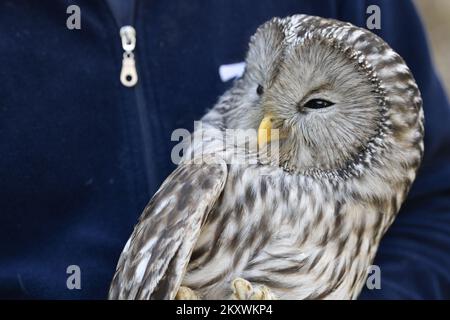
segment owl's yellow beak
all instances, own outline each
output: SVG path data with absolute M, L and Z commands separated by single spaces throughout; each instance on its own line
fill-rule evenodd
M 260 124 L 258 130 L 258 135 L 257 139 L 258 143 L 258 147 L 260 148 L 266 145 L 271 141 L 272 137 L 271 133 L 272 127 L 272 116 L 271 114 L 267 114 L 263 119 Z

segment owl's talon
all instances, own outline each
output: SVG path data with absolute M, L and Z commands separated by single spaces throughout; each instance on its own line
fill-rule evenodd
M 251 284 L 246 280 L 241 278 L 235 278 L 237 279 L 233 280 L 231 286 L 233 291 L 232 298 L 234 300 L 247 300 L 252 296 L 253 292 L 253 288 Z
M 276 296 L 270 291 L 270 289 L 265 286 L 261 286 L 255 289 L 253 294 L 250 298 L 250 300 L 276 300 Z
M 236 278 L 231 284 L 233 292 L 232 297 L 233 300 L 276 300 L 276 296 L 270 291 L 270 289 L 265 286 L 259 286 L 255 288 L 251 285 L 251 283 L 244 279 L 240 278 Z
M 191 289 L 187 287 L 181 286 L 178 291 L 175 297 L 175 300 L 200 300 L 199 296 Z

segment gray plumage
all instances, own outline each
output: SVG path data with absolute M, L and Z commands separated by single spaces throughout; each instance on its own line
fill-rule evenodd
M 357 297 L 365 282 L 368 267 L 372 262 L 381 238 L 393 221 L 413 182 L 423 154 L 423 114 L 420 93 L 412 75 L 402 58 L 381 39 L 368 31 L 340 21 L 303 15 L 282 18 L 275 18 L 261 26 L 251 40 L 246 61 L 246 71 L 203 118 L 203 128 L 194 134 L 201 137 L 201 144 L 192 143 L 190 155 L 200 148 L 214 160 L 214 164 L 183 162 L 166 180 L 145 209 L 122 253 L 110 289 L 110 299 L 173 299 L 181 285 L 191 289 L 204 299 L 229 299 L 232 293 L 231 282 L 237 278 L 247 279 L 254 287 L 265 286 L 279 299 L 352 299 Z M 283 137 L 279 145 L 279 163 L 272 157 L 254 164 L 241 164 L 232 162 L 233 154 L 226 149 L 225 129 L 256 129 L 266 114 L 272 114 L 273 124 Z M 332 102 L 329 107 L 317 109 L 308 107 L 313 100 Z M 247 144 L 237 146 L 239 150 L 259 154 Z

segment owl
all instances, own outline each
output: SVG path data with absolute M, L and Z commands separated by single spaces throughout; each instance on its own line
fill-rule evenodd
M 259 27 L 251 38 L 246 58 L 245 72 L 202 119 L 202 127 L 193 131 L 194 138 L 182 162 L 165 181 L 146 207 L 123 250 L 109 292 L 111 299 L 356 299 L 365 283 L 368 269 L 374 258 L 381 238 L 392 223 L 414 180 L 422 159 L 424 128 L 421 96 L 411 72 L 401 57 L 380 38 L 367 30 L 340 21 L 305 15 L 296 15 L 284 18 L 274 18 Z M 255 131 L 255 137 L 244 141 L 228 139 L 229 132 L 246 129 Z M 245 153 L 251 161 L 236 161 Z M 275 152 L 268 152 L 272 145 L 277 147 Z

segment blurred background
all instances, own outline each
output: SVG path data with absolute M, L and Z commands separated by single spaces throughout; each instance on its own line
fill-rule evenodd
M 426 26 L 429 40 L 433 50 L 435 64 L 441 77 L 445 84 L 448 93 L 450 93 L 450 0 L 415 0 L 417 6 L 422 16 L 422 19 Z

